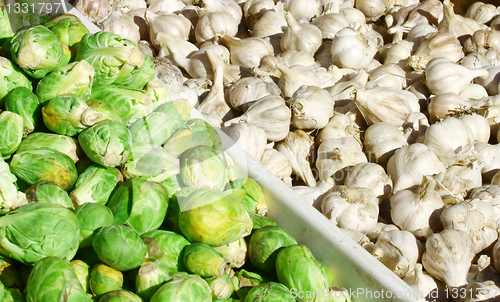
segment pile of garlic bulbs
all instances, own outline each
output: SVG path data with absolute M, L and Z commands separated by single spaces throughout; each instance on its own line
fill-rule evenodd
M 431 295 L 439 291 L 439 301 L 448 301 L 454 288 L 469 295 L 461 301 L 483 301 L 487 290 L 500 296 L 500 172 L 500 11 L 500 7 L 479 2 L 470 5 L 464 16 L 456 14 L 450 0 L 146 0 L 77 0 L 73 5 L 104 30 L 114 32 L 137 43 L 143 52 L 155 58 L 158 76 L 182 97 L 190 100 L 207 119 L 237 141 L 247 151 L 312 205 L 416 290 Z

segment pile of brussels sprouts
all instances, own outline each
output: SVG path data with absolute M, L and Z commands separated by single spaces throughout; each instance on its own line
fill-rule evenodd
M 172 100 L 165 86 L 155 80 L 154 64 L 134 43 L 109 32 L 90 33 L 80 22 L 72 18 L 56 18 L 43 25 L 24 27 L 15 32 L 0 29 L 2 47 L 0 61 L 0 260 L 0 302 L 122 301 L 181 302 L 224 301 L 296 301 L 295 296 L 303 296 L 302 301 L 350 301 L 346 290 L 332 286 L 332 275 L 328 268 L 315 259 L 308 248 L 298 244 L 288 232 L 266 217 L 267 209 L 264 193 L 256 181 L 246 178 L 235 178 L 233 161 L 223 150 L 218 132 L 203 120 L 191 117 L 191 104 L 186 100 Z M 332 294 L 325 299 L 325 290 Z

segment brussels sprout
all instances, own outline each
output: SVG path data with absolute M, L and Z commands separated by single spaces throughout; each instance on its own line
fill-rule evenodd
M 108 85 L 104 86 L 93 86 L 90 98 L 113 104 L 117 109 L 123 122 L 130 124 L 141 118 L 146 116 L 152 112 L 153 108 L 152 102 L 149 96 L 145 91 L 132 89 L 113 85 Z
M 98 121 L 111 120 L 122 122 L 122 120 L 119 111 L 116 106 L 112 104 L 105 101 L 95 100 L 96 99 L 91 99 L 86 101 L 87 106 L 92 109 L 98 112 L 100 116 Z
M 80 283 L 85 291 L 85 292 L 89 293 L 91 292 L 90 287 L 90 277 L 91 267 L 85 262 L 81 260 L 72 260 L 70 263 L 73 267 L 75 270 L 75 272 Z
M 78 137 L 81 146 L 86 155 L 94 162 L 103 166 L 114 167 L 120 165 L 126 161 L 130 152 L 132 140 L 131 135 L 127 127 L 121 122 L 110 120 L 106 120 L 100 122 L 93 126 L 83 131 Z
M 76 167 L 72 159 L 67 155 L 60 152 L 48 149 L 41 149 L 39 150 L 26 151 L 14 155 L 10 163 L 10 169 L 16 176 L 24 181 L 29 185 L 32 185 L 41 182 L 50 181 L 58 185 L 65 190 L 70 190 L 76 181 L 77 177 Z
M 188 275 L 188 276 L 168 282 L 161 287 L 153 296 L 150 301 L 153 302 L 161 302 L 165 301 L 174 302 L 197 302 L 204 301 L 208 302 L 212 301 L 212 297 L 210 288 L 205 280 L 203 280 L 200 276 L 194 275 Z
M 321 292 L 324 288 L 329 288 L 332 283 L 333 278 L 330 271 L 321 263 L 315 259 L 311 252 L 306 246 L 298 245 L 293 245 L 283 248 L 278 254 L 276 260 L 276 271 L 279 282 L 290 288 L 294 288 L 299 292 Z M 329 301 L 326 299 L 306 299 L 303 301 Z
M 234 268 L 239 268 L 245 264 L 247 253 L 247 245 L 245 239 L 241 237 L 241 239 L 223 246 L 218 247 L 214 247 L 214 250 L 223 256 L 223 257 L 230 266 Z
M 228 180 L 226 172 L 226 166 L 222 155 L 211 149 L 210 147 L 201 145 L 188 150 L 182 155 L 180 161 L 181 163 L 179 176 L 184 185 L 199 189 L 209 189 L 219 191 L 223 189 Z
M 4 284 L 7 288 L 14 287 L 19 287 L 23 286 L 23 284 L 21 280 L 18 272 L 16 268 L 13 261 L 7 257 L 0 255 L 0 284 Z
M 248 293 L 244 301 L 247 302 L 263 302 L 272 301 L 293 302 L 297 301 L 292 296 L 290 290 L 284 285 L 280 283 L 272 282 L 262 283 L 252 288 Z
M 4 214 L 9 212 L 27 203 L 27 200 L 22 196 L 22 192 L 18 192 L 15 184 L 7 179 L 0 176 L 0 214 Z
M 76 44 L 81 41 L 82 37 L 86 34 L 89 34 L 89 30 L 80 22 L 72 18 L 64 18 L 50 26 L 46 25 L 50 30 L 56 34 L 59 39 L 61 43 L 65 44 L 71 47 L 76 47 Z
M 9 164 L 5 162 L 5 161 L 1 156 L 0 159 L 0 179 L 2 179 L 6 181 L 11 183 L 15 183 L 17 180 L 16 176 L 10 171 Z
M 31 89 L 24 87 L 16 87 L 6 96 L 5 101 L 5 107 L 7 111 L 13 112 L 19 115 L 23 118 L 23 135 L 26 135 L 34 131 L 37 126 L 40 119 L 41 114 L 40 107 L 40 103 L 38 97 L 33 93 Z
M 207 278 L 206 280 L 211 289 L 212 295 L 213 300 L 224 300 L 229 298 L 235 291 L 235 287 L 231 279 L 227 273 L 223 273 L 221 277 L 215 277 Z
M 251 219 L 240 203 L 220 192 L 209 190 L 197 190 L 190 194 L 183 200 L 179 200 L 180 206 L 179 227 L 184 236 L 192 242 L 196 242 L 205 243 L 214 246 L 222 246 L 238 240 L 250 234 L 253 224 Z
M 62 152 L 68 156 L 76 163 L 82 155 L 81 149 L 76 139 L 68 136 L 49 133 L 37 132 L 29 135 L 24 138 L 16 152 L 21 153 L 27 151 L 45 149 L 50 149 L 56 151 Z
M 151 99 L 153 103 L 153 111 L 161 105 L 171 101 L 170 94 L 167 88 L 164 83 L 158 80 L 153 80 L 149 81 L 144 89 L 147 92 Z
M 245 190 L 245 196 L 242 202 L 246 210 L 250 213 L 256 213 L 262 215 L 266 215 L 268 211 L 267 203 L 266 203 L 264 194 L 261 187 L 256 181 L 249 178 L 242 179 L 238 179 L 230 183 L 228 187 L 232 189 L 237 189 L 241 188 Z
M 85 101 L 74 95 L 61 95 L 53 98 L 42 107 L 42 114 L 44 123 L 48 129 L 58 134 L 70 136 L 74 136 L 91 126 L 95 124 L 99 121 L 99 114 L 94 110 L 88 107 Z
M 21 143 L 22 138 L 24 130 L 23 123 L 23 118 L 19 115 L 15 113 L 8 111 L 4 111 L 0 113 L 0 155 L 4 158 L 9 158 L 18 148 Z
M 69 259 L 73 258 L 78 248 L 78 240 L 79 236 L 78 227 L 78 220 L 72 211 L 59 205 L 38 203 L 24 205 L 0 218 L 0 231 L 3 235 L 0 244 L 0 253 L 6 256 L 26 264 L 33 264 L 41 259 L 45 257 L 52 256 Z
M 126 179 L 134 177 L 143 179 L 147 179 L 152 181 L 161 182 L 166 180 L 174 175 L 178 174 L 180 170 L 180 163 L 179 159 L 175 157 L 159 146 L 152 146 L 148 144 L 141 144 L 133 143 L 131 150 L 131 153 L 127 161 L 122 167 L 122 173 Z
M 59 257 L 46 257 L 36 263 L 29 277 L 26 289 L 26 300 L 36 302 L 61 302 L 60 297 L 65 297 L 66 301 L 83 302 L 92 302 L 92 298 L 90 294 L 86 294 L 79 281 L 74 269 L 68 260 L 57 258 Z
M 26 195 L 28 202 L 33 203 L 39 203 L 58 204 L 72 210 L 74 209 L 74 205 L 66 191 L 56 184 L 52 182 L 40 182 L 29 187 L 26 191 Z
M 123 271 L 129 270 L 137 267 L 141 265 L 146 255 L 147 249 L 139 234 L 130 227 L 123 225 L 118 226 L 106 226 L 98 229 L 92 241 L 92 246 L 102 262 L 118 270 Z
M 215 150 L 222 150 L 222 144 L 220 136 L 216 130 L 209 124 L 203 120 L 194 118 L 188 121 L 185 127 L 176 131 L 165 143 L 163 147 L 172 154 L 177 157 L 187 150 L 202 145 L 213 147 L 211 148 Z
M 243 269 L 242 269 L 240 270 L 239 270 L 237 275 L 238 283 L 238 288 L 253 287 L 265 282 L 268 282 L 267 278 L 263 275 L 261 275 L 255 272 L 251 272 L 247 270 Z
M 119 84 L 134 89 L 143 89 L 146 84 L 150 81 L 153 80 L 156 74 L 155 65 L 152 59 L 145 54 L 143 54 L 144 59 L 144 63 L 142 67 L 139 72 L 132 81 L 130 79 L 125 81 Z
M 258 268 L 267 272 L 271 272 L 275 270 L 275 263 L 277 254 L 285 247 L 292 245 L 297 244 L 296 240 L 284 229 L 278 226 L 265 226 L 255 231 L 250 238 L 248 253 L 250 261 Z
M 80 173 L 76 182 L 75 187 L 70 194 L 70 197 L 76 205 L 82 205 L 86 203 L 95 203 L 106 204 L 113 190 L 119 182 L 123 182 L 123 178 L 120 172 L 115 168 L 105 167 L 94 164 L 92 164 L 85 169 L 82 173 Z
M 41 103 L 44 103 L 52 99 L 57 96 L 68 94 L 71 94 L 86 101 L 89 97 L 92 83 L 95 72 L 92 66 L 87 61 L 77 61 L 79 62 L 74 62 L 56 69 L 40 80 L 40 81 L 37 85 L 36 94 L 39 98 Z
M 95 231 L 101 227 L 113 225 L 113 215 L 110 209 L 102 204 L 96 203 L 86 203 L 79 206 L 75 209 L 74 213 L 78 219 L 79 225 L 79 233 L 80 235 L 79 240 L 80 244 L 80 248 L 90 247 L 92 244 L 92 240 L 94 236 Z
M 15 288 L 6 288 L 4 295 L 1 301 L 2 302 L 25 302 L 25 301 L 24 297 L 19 289 Z
M 256 214 L 251 213 L 249 214 L 253 222 L 253 231 L 257 230 L 265 226 L 271 225 L 276 226 L 277 226 L 276 222 L 264 216 Z
M 115 225 L 123 224 L 127 224 L 137 232 L 141 234 L 158 229 L 161 225 L 166 215 L 168 207 L 168 199 L 166 191 L 161 184 L 144 179 L 130 178 L 117 188 L 110 196 L 107 206 L 113 213 Z
M 185 266 L 190 273 L 196 274 L 204 278 L 221 276 L 227 268 L 227 265 L 224 258 L 218 253 L 210 246 L 206 244 L 200 243 L 194 243 L 185 247 L 183 258 L 183 262 Z
M 94 82 L 94 86 L 104 86 L 112 84 L 123 85 L 130 84 L 138 75 L 144 64 L 144 56 L 137 46 L 131 41 L 123 38 L 116 34 L 109 32 L 96 32 L 96 33 L 84 35 L 77 47 L 77 55 L 75 60 L 85 60 L 91 64 L 96 71 Z
M 170 231 L 160 230 L 156 230 L 145 234 L 142 236 L 143 240 L 147 247 L 147 253 L 149 258 L 156 259 L 167 266 L 171 272 L 181 271 L 185 269 L 183 263 L 182 257 L 183 249 L 191 243 L 181 235 L 175 233 Z
M 181 191 L 182 188 L 179 182 L 177 175 L 175 175 L 161 182 L 162 186 L 163 185 L 167 192 L 169 198 L 175 197 L 175 194 Z M 176 202 L 177 203 L 177 207 L 178 207 L 178 203 Z
M 36 79 L 40 79 L 56 68 L 66 65 L 70 61 L 65 57 L 63 48 L 58 38 L 52 31 L 41 25 L 34 26 L 22 28 L 17 31 L 10 42 L 10 52 L 12 57 L 15 61 L 27 74 Z
M 99 300 L 99 302 L 142 302 L 141 298 L 135 294 L 129 291 L 123 290 L 118 290 L 106 294 L 102 296 Z
M 4 99 L 14 88 L 19 87 L 24 87 L 30 90 L 33 90 L 32 83 L 16 65 L 6 58 L 0 56 L 0 105 L 3 104 Z
M 124 279 L 122 272 L 121 272 L 103 264 L 97 264 L 92 268 L 90 278 L 90 287 L 93 294 L 98 297 L 110 292 L 121 289 L 123 285 Z
M 149 263 L 143 264 L 140 268 L 136 277 L 135 288 L 138 295 L 145 301 L 149 301 L 156 291 L 164 284 L 172 279 L 169 274 L 169 268 L 164 264 L 158 261 L 154 261 Z
M 7 10 L 2 0 L 2 2 L 0 2 L 0 39 L 9 38 L 10 38 L 14 35 Z

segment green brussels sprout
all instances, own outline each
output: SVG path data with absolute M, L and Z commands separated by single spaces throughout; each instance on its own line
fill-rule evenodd
M 152 180 L 150 181 L 162 182 L 179 173 L 180 169 L 180 163 L 179 159 L 175 157 L 159 146 L 152 146 L 148 144 L 142 144 L 133 143 L 129 157 L 126 163 L 122 165 L 121 171 L 124 177 L 128 179 L 133 177 L 138 178 Z
M 80 283 L 73 267 L 68 260 L 55 257 L 46 257 L 36 263 L 29 277 L 26 288 L 26 300 L 36 302 L 61 302 L 61 297 L 65 297 L 65 301 L 84 302 L 92 302 L 92 298 L 90 294 L 85 293 L 84 289 Z
M 5 214 L 27 203 L 26 197 L 25 197 L 24 193 L 18 191 L 16 187 L 15 183 L 9 181 L 9 180 L 0 177 L 0 214 Z
M 214 127 L 213 127 L 202 119 L 195 118 L 188 121 L 185 127 L 178 130 L 167 140 L 163 146 L 163 148 L 175 156 L 178 157 L 187 150 L 202 145 L 213 147 L 211 148 L 215 150 L 222 150 L 222 144 L 220 136 Z
M 61 43 L 65 44 L 71 47 L 76 47 L 76 44 L 81 41 L 82 37 L 86 34 L 89 34 L 89 30 L 80 22 L 72 18 L 64 18 L 50 26 L 46 25 L 50 30 L 56 34 L 59 39 Z
M 0 105 L 3 104 L 4 99 L 14 88 L 19 87 L 24 87 L 32 91 L 33 89 L 31 81 L 29 80 L 19 68 L 19 67 L 6 58 L 0 56 Z
M 152 80 L 147 83 L 147 84 L 144 89 L 147 92 L 151 99 L 153 103 L 153 111 L 161 105 L 171 101 L 170 94 L 167 88 L 164 83 L 158 80 Z
M 87 61 L 81 60 L 83 61 L 74 62 L 56 69 L 40 80 L 40 81 L 37 85 L 36 94 L 39 98 L 41 103 L 44 103 L 60 95 L 70 94 L 87 101 L 89 97 L 93 79 L 95 72 L 92 66 Z
M 180 204 L 179 227 L 183 235 L 192 242 L 206 243 L 212 246 L 220 246 L 228 244 L 248 235 L 251 233 L 253 222 L 241 204 L 223 193 L 211 190 L 196 190 L 183 200 L 179 200 Z
M 211 149 L 210 147 L 201 145 L 190 149 L 184 153 L 182 155 L 180 159 L 180 172 L 179 176 L 181 180 L 186 186 L 199 189 L 207 189 L 219 191 L 223 189 L 228 180 L 226 172 L 227 169 L 222 155 Z
M 144 91 L 113 85 L 104 85 L 102 86 L 93 86 L 91 96 L 90 94 L 90 99 L 94 99 L 112 104 L 116 107 L 121 118 L 124 123 L 131 124 L 137 120 L 148 115 L 152 112 L 153 108 L 152 102 L 148 94 Z
M 106 204 L 113 190 L 119 182 L 123 182 L 123 178 L 120 172 L 115 168 L 105 167 L 91 163 L 78 177 L 74 189 L 70 192 L 70 197 L 76 205 L 82 205 L 88 203 L 95 203 Z
M 243 179 L 238 179 L 228 184 L 228 189 L 237 189 L 241 188 L 245 190 L 245 195 L 242 203 L 246 210 L 250 213 L 256 213 L 264 216 L 267 214 L 268 210 L 267 204 L 265 200 L 265 196 L 260 185 L 256 181 L 249 178 L 245 178 Z
M 165 301 L 174 302 L 197 302 L 204 301 L 208 302 L 212 301 L 212 297 L 210 288 L 206 281 L 199 276 L 195 275 L 188 275 L 168 282 L 161 287 L 153 296 L 149 302 L 161 302 Z
M 110 196 L 107 206 L 113 213 L 115 225 L 126 224 L 140 234 L 158 229 L 161 225 L 166 215 L 168 207 L 168 199 L 167 194 L 162 185 L 156 182 L 145 180 L 147 179 L 130 178 L 118 187 Z
M 22 295 L 21 291 L 17 288 L 6 288 L 3 298 L 2 297 L 1 302 L 25 302 L 24 296 Z
M 223 256 L 223 257 L 230 266 L 234 268 L 239 268 L 243 266 L 245 262 L 247 255 L 247 245 L 245 239 L 241 237 L 241 239 L 223 246 L 218 247 L 214 247 L 214 250 Z
M 92 34 L 87 34 L 83 36 L 77 47 L 76 61 L 85 60 L 91 64 L 96 71 L 94 82 L 94 86 L 106 86 L 111 84 L 122 85 L 130 84 L 138 75 L 144 64 L 144 55 L 132 41 L 125 39 L 116 34 L 109 32 L 97 32 Z
M 115 269 L 122 271 L 133 269 L 140 266 L 144 260 L 147 250 L 146 246 L 137 232 L 131 228 L 125 225 L 121 225 L 117 226 L 106 226 L 97 230 L 92 241 L 92 245 L 100 260 Z
M 6 96 L 5 101 L 5 107 L 7 111 L 13 112 L 19 115 L 23 118 L 23 135 L 27 135 L 32 132 L 37 126 L 41 116 L 40 106 L 40 102 L 37 96 L 33 93 L 31 89 L 24 87 L 16 87 Z
M 75 272 L 79 281 L 86 293 L 91 293 L 90 284 L 90 277 L 91 267 L 85 262 L 81 260 L 75 259 L 71 261 L 70 262 L 70 263 L 73 267 L 75 270 Z
M 147 253 L 149 258 L 156 259 L 168 267 L 170 272 L 182 271 L 185 270 L 182 258 L 184 248 L 191 243 L 181 235 L 170 231 L 160 230 L 156 230 L 142 235 L 143 240 L 147 247 Z
M 45 149 L 50 149 L 56 151 L 62 152 L 68 156 L 76 163 L 82 155 L 82 152 L 77 140 L 74 138 L 68 136 L 49 133 L 37 132 L 30 134 L 23 139 L 16 153 L 21 153 L 27 151 Z
M 271 225 L 276 226 L 277 226 L 276 222 L 264 216 L 256 214 L 251 213 L 249 214 L 253 222 L 253 231 L 257 230 L 265 226 Z
M 22 138 L 24 130 L 23 123 L 23 118 L 19 115 L 15 113 L 8 111 L 4 111 L 0 113 L 0 155 L 4 158 L 9 158 L 18 148 L 21 143 Z
M 222 276 L 216 277 L 212 277 L 205 279 L 207 282 L 211 290 L 213 300 L 224 300 L 229 298 L 235 292 L 235 287 L 231 279 L 227 273 L 223 273 Z
M 49 130 L 61 135 L 74 136 L 91 126 L 95 124 L 99 121 L 99 114 L 94 110 L 88 107 L 85 101 L 74 95 L 61 95 L 53 98 L 44 105 L 41 110 L 44 123 Z
M 276 260 L 276 271 L 279 282 L 291 289 L 295 289 L 299 292 L 321 292 L 324 288 L 329 288 L 333 281 L 333 278 L 330 271 L 320 262 L 315 259 L 311 252 L 306 246 L 298 245 L 292 245 L 282 249 L 278 254 Z M 317 299 L 303 299 L 303 301 L 328 301 L 327 299 L 315 297 Z
M 297 244 L 296 240 L 283 228 L 276 226 L 265 226 L 255 231 L 254 231 L 250 239 L 248 251 L 249 258 L 253 265 L 262 270 L 267 272 L 271 272 L 275 270 L 275 264 L 277 255 L 283 248 Z
M 244 301 L 245 302 L 260 302 L 275 301 L 290 302 L 294 302 L 297 300 L 292 297 L 290 290 L 284 285 L 280 283 L 272 282 L 262 283 L 252 288 L 248 293 Z
M 79 236 L 78 227 L 78 220 L 71 210 L 59 205 L 39 203 L 34 204 L 26 204 L 0 218 L 0 228 L 3 237 L 0 243 L 0 253 L 6 256 L 26 264 L 33 264 L 43 258 L 52 256 L 69 259 L 73 258 L 78 248 L 78 240 Z
M 65 190 L 71 189 L 76 181 L 77 177 L 77 173 L 75 164 L 69 156 L 60 152 L 48 149 L 42 149 L 38 150 L 33 150 L 15 154 L 12 158 L 10 165 L 11 172 L 28 184 L 31 185 L 41 182 L 50 181 L 58 185 Z
M 70 61 L 64 54 L 63 48 L 57 36 L 51 31 L 44 26 L 40 25 L 22 28 L 17 31 L 10 42 L 10 52 L 12 57 L 15 61 L 27 74 L 36 79 L 40 79 L 56 68 L 66 65 Z
M 104 101 L 92 99 L 86 101 L 87 106 L 92 109 L 98 112 L 100 116 L 99 121 L 110 120 L 112 120 L 122 122 L 122 120 L 119 111 L 116 106 L 112 104 L 105 101 Z
M 196 274 L 204 278 L 221 276 L 225 271 L 227 269 L 227 265 L 224 258 L 218 253 L 210 246 L 206 244 L 200 243 L 193 243 L 190 245 L 186 246 L 184 251 L 183 258 L 183 262 L 185 266 L 190 273 Z
M 175 175 L 161 182 L 162 186 L 163 185 L 167 192 L 169 198 L 172 199 L 172 197 L 175 197 L 175 194 L 180 192 L 182 188 L 179 182 L 177 175 Z M 177 206 L 178 208 L 178 204 L 176 201 Z
M 142 67 L 139 72 L 132 81 L 130 79 L 121 83 L 121 85 L 135 89 L 143 89 L 146 84 L 150 81 L 153 80 L 156 74 L 155 68 L 155 64 L 151 58 L 145 54 L 143 54 L 144 59 L 144 63 Z
M 9 17 L 8 12 L 3 2 L 4 1 L 0 2 L 0 39 L 9 38 L 10 38 L 14 35 Z
M 110 292 L 117 290 L 122 289 L 124 278 L 123 273 L 113 268 L 103 264 L 97 264 L 92 268 L 90 276 L 90 288 L 93 294 L 98 298 L 103 295 Z
M 22 287 L 23 285 L 22 281 L 16 268 L 14 265 L 14 261 L 10 259 L 7 257 L 0 255 L 0 284 L 4 284 L 7 288 L 16 287 Z
M 69 209 L 74 210 L 74 206 L 67 192 L 62 188 L 56 184 L 52 182 L 40 182 L 29 187 L 26 191 L 26 195 L 28 202 L 33 203 L 39 203 L 58 204 L 63 206 Z
M 141 298 L 135 294 L 129 291 L 123 290 L 118 290 L 111 292 L 104 295 L 99 299 L 99 302 L 143 302 Z
M 113 215 L 110 209 L 102 204 L 96 203 L 84 203 L 76 208 L 74 212 L 78 220 L 79 224 L 79 233 L 80 235 L 79 240 L 80 244 L 80 248 L 83 248 L 92 246 L 92 240 L 94 236 L 95 231 L 101 227 L 113 225 Z
M 104 120 L 85 130 L 77 137 L 83 150 L 87 156 L 89 158 L 94 162 L 103 166 L 114 167 L 120 165 L 126 161 L 129 155 L 132 141 L 130 132 L 126 126 L 121 122 L 110 120 Z
M 267 282 L 270 280 L 267 280 L 266 276 L 259 274 L 255 272 L 251 272 L 245 269 L 240 269 L 242 270 L 239 270 L 237 275 L 238 283 L 238 288 L 253 287 L 265 282 Z
M 145 301 L 149 301 L 156 291 L 164 284 L 172 279 L 170 276 L 168 266 L 163 263 L 156 260 L 156 261 L 143 264 L 140 268 L 136 277 L 135 288 L 137 294 Z

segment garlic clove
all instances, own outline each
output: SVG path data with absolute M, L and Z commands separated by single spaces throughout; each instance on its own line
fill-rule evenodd
M 399 229 L 396 225 L 392 224 L 388 224 L 378 221 L 374 229 L 366 234 L 370 241 L 375 242 L 380 235 L 381 233 L 393 230 L 399 230 Z
M 259 162 L 275 175 L 289 186 L 292 187 L 292 181 L 291 176 L 292 172 L 292 168 L 285 155 L 276 150 L 277 149 L 269 148 L 264 151 L 264 152 Z
M 297 130 L 293 131 L 290 131 L 285 138 L 276 145 L 276 150 L 284 154 L 291 166 L 293 174 L 297 175 L 310 187 L 316 186 L 316 181 L 313 173 L 311 169 L 311 164 L 312 158 L 310 157 L 311 151 L 314 147 L 314 141 L 308 134 L 301 130 Z

